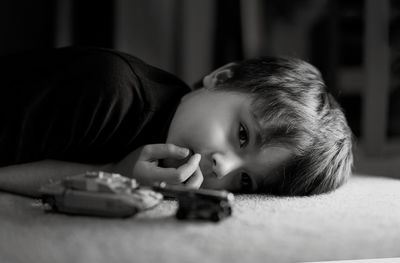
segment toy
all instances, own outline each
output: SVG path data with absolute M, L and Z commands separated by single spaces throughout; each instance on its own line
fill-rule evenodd
M 91 215 L 110 217 L 125 217 L 133 215 L 143 210 L 156 206 L 162 200 L 163 196 L 159 193 L 154 192 L 153 190 L 139 187 L 135 180 L 113 173 L 108 173 L 100 171 L 95 171 L 68 177 L 61 181 L 44 185 L 40 190 L 42 197 L 42 202 L 48 205 L 54 211 L 74 214 Z
M 176 218 L 181 220 L 190 219 L 210 220 L 216 222 L 231 215 L 232 213 L 232 208 L 231 206 L 234 200 L 234 195 L 229 192 L 221 190 L 197 189 L 193 189 L 178 185 L 168 185 L 163 182 L 152 187 L 153 189 L 163 194 L 164 196 L 169 197 L 177 198 L 179 206 L 176 214 Z

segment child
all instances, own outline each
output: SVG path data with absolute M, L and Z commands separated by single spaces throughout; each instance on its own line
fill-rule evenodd
M 192 91 L 181 81 L 172 75 L 148 65 L 136 58 L 113 50 L 90 48 L 63 48 L 48 52 L 5 57 L 1 61 L 1 91 L 0 120 L 3 124 L 0 135 L 0 189 L 29 196 L 38 196 L 39 185 L 89 170 L 104 170 L 135 178 L 142 184 L 151 184 L 158 181 L 198 188 L 225 189 L 236 192 L 259 192 L 288 195 L 306 195 L 327 192 L 339 187 L 350 174 L 352 165 L 351 134 L 341 109 L 326 89 L 318 71 L 310 65 L 300 60 L 283 58 L 263 58 L 228 64 L 204 77 L 202 88 Z

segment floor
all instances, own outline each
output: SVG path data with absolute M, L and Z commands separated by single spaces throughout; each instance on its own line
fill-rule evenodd
M 233 215 L 218 223 L 197 221 L 180 221 L 175 218 L 177 203 L 171 200 L 164 201 L 156 208 L 126 219 L 110 219 L 80 216 L 73 216 L 42 211 L 43 207 L 35 200 L 0 192 L 0 262 L 34 262 L 49 263 L 92 262 L 101 263 L 116 262 L 177 263 L 228 262 L 232 263 L 253 262 L 309 262 L 335 260 L 386 258 L 400 257 L 398 246 L 400 239 L 400 180 L 385 177 L 354 175 L 347 184 L 330 194 L 305 197 L 279 197 L 264 195 L 236 195 L 233 205 Z

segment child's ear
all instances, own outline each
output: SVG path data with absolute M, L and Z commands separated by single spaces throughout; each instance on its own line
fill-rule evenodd
M 206 88 L 212 88 L 219 84 L 223 83 L 227 80 L 233 77 L 234 72 L 233 67 L 238 64 L 235 63 L 229 63 L 219 68 L 207 75 L 203 78 L 203 86 Z

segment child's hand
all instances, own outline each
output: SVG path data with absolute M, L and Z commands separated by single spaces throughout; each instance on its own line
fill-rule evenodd
M 121 161 L 115 165 L 113 170 L 131 178 L 135 178 L 140 184 L 151 185 L 156 182 L 164 181 L 170 184 L 180 184 L 184 183 L 187 187 L 199 188 L 203 181 L 203 176 L 199 167 L 199 163 L 201 158 L 201 154 L 195 154 L 189 158 L 187 162 L 177 168 L 164 168 L 158 166 L 159 160 L 168 158 L 177 159 L 183 159 L 189 156 L 189 150 L 172 144 L 152 144 L 150 145 L 146 145 L 137 149 L 131 153 Z

